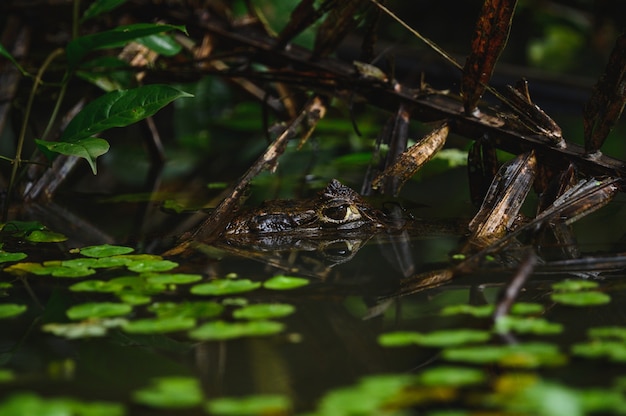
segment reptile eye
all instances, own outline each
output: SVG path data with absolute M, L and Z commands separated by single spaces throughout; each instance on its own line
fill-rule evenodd
M 341 206 L 326 208 L 322 210 L 322 215 L 331 220 L 336 221 L 345 221 L 348 216 L 348 211 L 349 205 L 339 205 Z

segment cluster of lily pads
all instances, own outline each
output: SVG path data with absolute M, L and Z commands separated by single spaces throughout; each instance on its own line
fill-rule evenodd
M 589 328 L 586 340 L 572 344 L 569 351 L 562 351 L 555 343 L 539 341 L 535 337 L 554 336 L 564 332 L 563 325 L 544 318 L 545 308 L 542 304 L 516 302 L 507 316 L 501 317 L 488 329 L 461 328 L 422 332 L 407 330 L 382 333 L 377 340 L 383 348 L 430 348 L 439 351 L 440 361 L 414 374 L 384 374 L 365 377 L 353 385 L 330 391 L 321 398 L 313 414 L 373 414 L 401 412 L 412 407 L 432 408 L 427 414 L 433 416 L 470 414 L 468 409 L 491 409 L 517 414 L 560 415 L 582 415 L 595 412 L 626 414 L 626 377 L 616 377 L 603 389 L 571 388 L 555 381 L 546 380 L 538 373 L 539 369 L 564 366 L 572 358 L 605 360 L 620 366 L 626 364 L 626 326 L 608 326 Z M 137 254 L 129 247 L 105 244 L 72 250 L 68 259 L 30 263 L 27 253 L 0 251 L 4 276 L 74 280 L 68 287 L 70 291 L 89 293 L 91 298 L 101 296 L 103 300 L 75 304 L 66 310 L 67 322 L 45 323 L 42 330 L 67 338 L 103 337 L 112 327 L 132 334 L 183 333 L 191 340 L 207 341 L 273 335 L 284 330 L 283 318 L 295 312 L 295 307 L 287 303 L 251 303 L 245 294 L 258 290 L 288 290 L 306 285 L 309 280 L 288 276 L 276 276 L 261 282 L 230 275 L 217 279 L 208 279 L 201 275 L 176 272 L 177 263 L 157 255 Z M 178 376 L 154 378 L 145 386 L 132 392 L 134 403 L 161 409 L 192 409 L 202 407 L 208 414 L 292 414 L 291 398 L 283 395 L 259 395 L 206 399 L 197 378 Z M 87 402 L 65 397 L 44 398 L 31 392 L 15 393 L 0 403 L 0 414 L 48 414 L 49 409 L 61 414 L 92 415 L 126 415 L 128 410 L 125 404 L 106 402 Z M 550 301 L 569 307 L 604 305 L 612 300 L 595 281 L 574 279 L 553 283 Z M 468 315 L 480 320 L 493 316 L 495 306 L 459 304 L 443 307 L 439 316 Z M 0 320 L 16 317 L 28 312 L 27 304 L 4 302 L 0 304 Z M 63 236 L 35 226 L 25 234 L 24 238 L 37 231 L 33 241 L 61 241 Z M 512 334 L 525 339 L 530 335 L 534 340 L 512 344 L 497 342 L 499 336 Z M 0 370 L 0 383 L 12 381 L 20 377 L 9 370 Z M 11 292 L 13 282 L 1 281 L 0 292 Z M 495 365 L 502 370 L 494 375 L 485 369 Z M 452 409 L 438 411 L 441 404 Z
M 16 275 L 50 276 L 60 278 L 87 278 L 69 286 L 69 291 L 113 294 L 119 301 L 88 302 L 72 306 L 66 313 L 71 323 L 51 323 L 43 326 L 43 330 L 69 338 L 77 338 L 104 335 L 111 328 L 120 328 L 126 332 L 147 334 L 187 331 L 190 338 L 197 340 L 220 340 L 246 336 L 272 335 L 285 329 L 283 324 L 272 319 L 281 318 L 293 313 L 295 308 L 291 305 L 273 303 L 248 305 L 245 298 L 214 300 L 187 300 L 182 302 L 154 301 L 152 297 L 174 292 L 179 286 L 190 285 L 188 292 L 192 299 L 205 296 L 226 297 L 252 291 L 262 287 L 269 290 L 283 290 L 298 287 L 309 283 L 306 279 L 287 276 L 276 276 L 262 283 L 234 277 L 206 281 L 201 274 L 176 273 L 172 271 L 179 264 L 156 255 L 144 254 L 132 254 L 133 248 L 106 244 L 73 250 L 77 257 L 72 259 L 37 262 L 18 262 L 4 268 L 4 272 Z M 104 280 L 89 277 L 96 274 L 97 269 L 124 269 L 130 273 Z M 13 316 L 26 311 L 26 305 L 5 304 L 0 307 L 0 316 Z M 215 319 L 224 312 L 225 306 L 237 306 L 232 315 L 236 322 Z M 130 317 L 141 304 L 151 316 L 139 318 Z M 11 253 L 21 255 L 13 258 L 25 259 L 24 253 Z M 198 320 L 211 320 L 199 325 Z

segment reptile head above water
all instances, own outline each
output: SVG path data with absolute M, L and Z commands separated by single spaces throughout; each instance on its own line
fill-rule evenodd
M 266 202 L 258 208 L 242 212 L 229 223 L 225 231 L 225 236 L 265 234 L 275 233 L 313 235 L 328 231 L 372 230 L 383 227 L 384 214 L 370 206 L 363 198 L 350 188 L 333 179 L 322 192 L 313 198 L 299 201 L 285 200 L 270 201 Z

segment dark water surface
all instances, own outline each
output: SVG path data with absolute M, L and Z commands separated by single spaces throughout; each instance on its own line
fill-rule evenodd
M 278 396 L 287 401 L 270 409 L 247 410 L 248 414 L 299 414 L 317 410 L 317 414 L 446 414 L 446 410 L 490 409 L 497 412 L 556 415 L 545 403 L 562 400 L 577 414 L 623 412 L 626 331 L 625 288 L 621 269 L 587 281 L 597 282 L 598 288 L 584 289 L 608 295 L 608 304 L 572 306 L 553 300 L 554 283 L 580 277 L 562 273 L 533 275 L 516 301 L 537 304 L 534 312 L 520 314 L 528 321 L 541 318 L 553 325 L 548 331 L 516 329 L 497 333 L 489 313 L 477 318 L 467 313 L 447 314 L 441 311 L 454 305 L 496 305 L 504 285 L 515 273 L 514 269 L 503 270 L 497 261 L 471 274 L 458 277 L 439 286 L 395 297 L 405 277 L 447 268 L 462 245 L 462 225 L 471 214 L 468 204 L 453 202 L 444 209 L 436 209 L 442 197 L 416 185 L 416 201 L 423 195 L 428 204 L 411 210 L 416 219 L 407 245 L 399 249 L 396 235 L 379 234 L 366 241 L 335 241 L 318 250 L 255 253 L 223 245 L 190 255 L 167 258 L 180 264 L 174 271 L 203 276 L 192 284 L 171 284 L 163 290 L 133 287 L 134 292 L 148 296 L 142 303 L 131 302 L 132 310 L 120 317 L 129 321 L 154 317 L 153 304 L 168 302 L 211 301 L 224 307 L 217 316 L 199 318 L 188 328 L 166 332 L 159 330 L 137 333 L 115 325 L 103 336 L 81 336 L 75 339 L 42 331 L 44 324 L 68 324 L 67 309 L 86 302 L 120 302 L 114 293 L 78 292 L 67 289 L 77 282 L 139 275 L 120 268 L 95 269 L 94 275 L 72 278 L 3 271 L 0 282 L 12 284 L 3 289 L 3 302 L 27 305 L 26 313 L 2 320 L 0 332 L 2 368 L 10 376 L 2 383 L 0 408 L 10 412 L 18 398 L 29 397 L 45 408 L 53 398 L 70 397 L 88 403 L 103 401 L 117 403 L 129 414 L 244 414 L 242 408 L 228 413 L 206 404 L 225 397 Z M 189 216 L 161 213 L 156 202 L 141 206 L 128 202 L 94 203 L 103 199 L 90 197 L 66 206 L 88 208 L 76 214 L 103 232 L 95 235 L 77 221 L 77 230 L 66 228 L 69 242 L 32 244 L 15 237 L 4 248 L 8 251 L 24 251 L 30 263 L 81 257 L 69 249 L 103 242 L 137 247 L 137 252 L 157 252 L 175 240 L 152 230 L 141 236 L 137 212 L 149 212 L 176 225 Z M 246 304 L 289 304 L 295 308 L 291 315 L 270 319 L 283 324 L 277 334 L 202 341 L 192 337 L 189 331 L 211 321 L 238 322 L 234 312 Z M 583 254 L 617 254 L 624 249 L 620 235 L 622 203 L 618 200 L 576 226 Z M 261 287 L 251 291 L 213 296 L 193 294 L 189 287 L 217 279 L 265 281 L 277 275 L 306 277 L 308 285 L 290 290 L 273 290 Z M 400 346 L 385 346 L 380 334 L 405 332 L 429 334 L 451 330 L 467 330 L 487 335 L 484 340 L 450 341 L 418 341 Z M 140 399 L 138 393 L 163 377 L 181 376 L 201 390 L 203 398 L 175 404 L 185 394 L 155 391 L 164 401 Z M 498 360 L 455 358 L 445 354 L 465 346 L 503 346 L 520 345 L 522 352 Z M 466 385 L 449 375 L 436 382 L 423 381 L 430 370 L 452 367 L 456 375 L 468 369 L 480 377 Z M 54 230 L 59 223 L 46 223 L 51 207 L 29 209 L 30 214 Z M 364 376 L 388 375 L 385 386 L 363 387 Z M 608 336 L 589 336 L 589 328 L 613 328 Z M 575 346 L 596 344 L 595 352 L 581 352 Z M 524 354 L 524 345 L 541 343 L 540 353 L 531 348 Z M 453 184 L 464 172 L 458 172 L 445 178 Z M 97 323 L 100 318 L 87 318 L 73 322 Z M 400 387 L 389 387 L 389 380 L 396 380 Z M 18 395 L 27 391 L 37 397 Z

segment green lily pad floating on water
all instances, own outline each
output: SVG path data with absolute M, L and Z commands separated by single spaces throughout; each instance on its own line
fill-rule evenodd
M 124 285 L 117 283 L 111 283 L 110 281 L 94 280 L 85 280 L 72 285 L 69 288 L 70 291 L 81 292 L 94 292 L 109 293 L 118 292 L 124 289 Z
M 198 274 L 171 273 L 162 273 L 160 274 L 150 274 L 145 276 L 148 283 L 165 284 L 188 284 L 197 282 L 202 280 L 202 275 Z
M 428 369 L 419 374 L 419 379 L 422 384 L 430 386 L 447 386 L 456 387 L 480 384 L 485 382 L 487 377 L 484 371 L 480 369 L 456 366 L 441 366 Z
M 52 333 L 52 334 L 70 339 L 75 339 L 97 337 L 105 336 L 109 329 L 122 326 L 127 323 L 127 319 L 117 318 L 111 318 L 109 319 L 102 319 L 72 323 L 53 323 L 47 324 L 42 327 L 43 331 Z
M 209 318 L 217 316 L 221 314 L 224 308 L 221 304 L 210 301 L 197 301 L 195 302 L 185 302 L 181 303 L 169 302 L 161 302 L 155 303 L 148 307 L 148 310 L 155 313 L 160 317 L 172 317 L 174 316 L 200 318 Z
M 60 266 L 71 268 L 83 268 L 81 269 L 89 268 L 93 268 L 98 263 L 98 259 L 92 258 L 76 258 L 78 259 L 65 260 L 60 262 Z
M 446 316 L 454 315 L 465 314 L 473 316 L 477 318 L 484 318 L 489 317 L 493 314 L 494 310 L 494 305 L 478 305 L 461 304 L 457 305 L 451 305 L 444 307 L 441 311 L 441 315 Z
M 215 321 L 206 323 L 195 329 L 189 332 L 189 336 L 193 339 L 200 340 L 226 340 L 251 336 L 264 336 L 273 335 L 282 332 L 285 326 L 280 322 L 261 320 L 246 322 L 237 322 L 233 323 L 222 321 Z
M 139 273 L 156 272 L 167 271 L 172 269 L 178 266 L 178 263 L 168 260 L 158 259 L 153 260 L 142 260 L 134 261 L 127 265 L 127 268 L 132 271 Z
M 164 377 L 162 378 L 153 379 L 150 386 L 133 392 L 133 400 L 138 403 L 155 408 L 172 409 L 186 408 L 198 406 L 203 402 L 203 394 L 199 384 L 198 380 L 190 377 Z
M 100 318 L 116 316 L 128 314 L 132 311 L 132 306 L 124 303 L 102 302 L 93 302 L 91 303 L 85 303 L 73 306 L 66 311 L 68 317 L 73 320 Z
M 590 342 L 574 344 L 572 347 L 572 354 L 588 358 L 604 358 L 614 362 L 626 363 L 626 344 L 620 341 L 608 340 L 595 340 Z
M 263 287 L 267 289 L 274 290 L 289 290 L 298 288 L 309 284 L 309 280 L 304 278 L 281 275 L 277 275 L 267 280 L 263 283 Z
M 532 334 L 541 335 L 558 334 L 563 332 L 563 325 L 559 323 L 550 322 L 543 318 L 523 317 L 508 315 L 497 319 L 494 330 L 498 333 L 506 333 L 513 332 L 521 334 Z
M 378 339 L 379 344 L 383 346 L 394 346 L 419 345 L 429 347 L 444 347 L 460 345 L 471 343 L 484 342 L 491 338 L 491 333 L 487 331 L 468 329 L 456 329 L 452 330 L 446 330 L 434 331 L 426 334 L 417 332 L 407 331 L 392 332 L 380 335 Z
M 394 399 L 401 400 L 407 397 L 406 390 L 414 386 L 416 378 L 405 374 L 388 374 L 382 375 L 368 376 L 360 380 L 357 385 L 334 390 L 325 395 L 321 400 L 316 414 L 321 415 L 372 415 L 385 414 L 391 409 L 395 408 Z
M 569 292 L 585 290 L 594 289 L 599 286 L 598 282 L 590 280 L 574 279 L 570 279 L 552 284 L 552 289 L 556 291 L 565 291 Z
M 280 395 L 252 395 L 254 396 L 234 397 L 227 397 L 210 400 L 206 405 L 206 409 L 210 414 L 224 416 L 265 415 L 275 415 L 290 414 L 291 404 L 288 397 Z
M 26 236 L 26 240 L 31 242 L 38 243 L 43 243 L 62 242 L 68 239 L 64 234 L 58 233 L 46 230 L 35 230 Z
M 260 287 L 261 283 L 252 281 L 248 279 L 217 279 L 212 281 L 192 286 L 190 290 L 192 294 L 199 295 L 209 295 L 216 296 L 227 295 L 246 292 L 254 290 Z
M 20 252 L 16 252 L 12 253 L 10 252 L 0 251 L 0 263 L 14 262 L 22 260 L 26 258 L 27 254 Z
M 557 303 L 570 306 L 594 306 L 607 304 L 611 301 L 611 297 L 606 293 L 595 291 L 579 291 L 575 292 L 567 292 L 551 293 L 551 300 Z
M 0 304 L 0 319 L 8 318 L 17 316 L 23 313 L 27 310 L 27 306 L 22 304 L 10 303 L 6 303 L 4 304 Z
M 245 306 L 233 312 L 233 316 L 238 319 L 268 319 L 285 317 L 295 312 L 295 306 L 288 304 L 283 304 L 276 303 L 272 304 L 257 304 Z
M 87 257 L 101 258 L 115 256 L 132 253 L 134 249 L 130 247 L 120 246 L 114 245 L 104 244 L 102 245 L 92 246 L 81 248 L 79 251 L 80 254 Z
M 58 397 L 54 398 L 43 398 L 38 396 L 33 393 L 23 393 L 19 392 L 9 396 L 0 403 L 0 414 L 5 415 L 25 416 L 27 415 L 50 416 L 66 415 L 79 416 L 94 416 L 98 415 L 117 416 L 123 416 L 127 413 L 123 404 L 108 402 L 86 402 L 71 398 Z
M 626 327 L 612 326 L 605 327 L 597 327 L 589 328 L 587 332 L 590 338 L 601 338 L 616 339 L 626 341 Z
M 559 351 L 558 345 L 552 344 L 535 342 L 522 344 L 465 346 L 443 349 L 442 356 L 445 360 L 452 361 L 457 361 L 475 364 L 497 364 L 509 367 L 520 368 L 535 368 L 545 366 L 558 366 L 567 363 L 567 357 Z
M 123 326 L 124 331 L 131 333 L 146 334 L 150 334 L 174 332 L 191 329 L 196 326 L 196 320 L 192 317 L 181 317 L 149 318 L 132 321 L 130 321 Z

